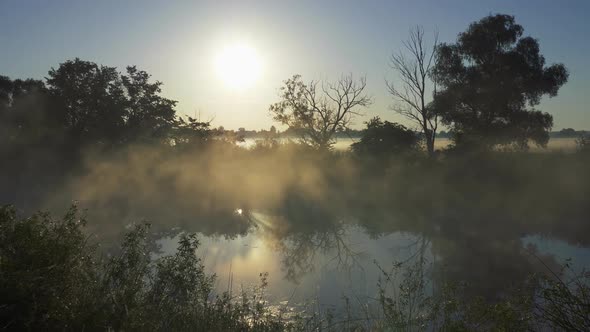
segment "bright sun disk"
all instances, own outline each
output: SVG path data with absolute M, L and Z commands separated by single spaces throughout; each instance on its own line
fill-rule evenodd
M 261 64 L 260 59 L 255 49 L 245 44 L 236 44 L 225 47 L 216 58 L 215 65 L 217 73 L 221 80 L 228 86 L 235 89 L 241 89 L 249 87 L 257 81 L 261 73 Z

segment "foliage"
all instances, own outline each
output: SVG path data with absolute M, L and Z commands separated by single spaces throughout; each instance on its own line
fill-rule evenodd
M 377 116 L 366 122 L 367 127 L 362 132 L 362 136 L 359 142 L 355 142 L 351 146 L 352 151 L 358 154 L 365 155 L 383 157 L 389 156 L 402 155 L 417 149 L 419 141 L 417 134 L 400 124 L 387 121 L 383 121 Z
M 161 97 L 162 82 L 150 82 L 150 75 L 134 66 L 127 66 L 125 74 L 119 73 L 115 67 L 104 66 L 77 58 L 60 64 L 57 69 L 53 68 L 49 71 L 46 83 L 35 80 L 11 80 L 5 76 L 0 77 L 0 116 L 2 132 L 0 139 L 0 148 L 9 149 L 14 154 L 19 147 L 27 147 L 42 146 L 47 149 L 60 150 L 72 154 L 84 148 L 95 147 L 109 148 L 131 143 L 152 144 L 169 144 L 170 140 L 181 141 L 200 139 L 207 139 L 209 131 L 209 124 L 191 119 L 187 121 L 177 116 L 175 108 L 176 101 Z
M 3 328 L 13 330 L 75 330 L 206 331 L 359 330 L 390 330 L 411 331 L 434 330 L 457 331 L 488 330 L 500 331 L 542 329 L 548 327 L 565 330 L 586 331 L 589 326 L 589 282 L 587 273 L 563 281 L 557 274 L 553 277 L 533 276 L 522 288 L 508 289 L 496 300 L 466 296 L 465 285 L 457 281 L 434 286 L 429 276 L 423 249 L 419 259 L 395 264 L 390 272 L 380 268 L 382 273 L 378 283 L 377 311 L 373 314 L 368 305 L 362 317 L 352 312 L 346 297 L 347 314 L 343 317 L 315 310 L 290 315 L 282 308 L 271 305 L 266 298 L 267 274 L 260 274 L 261 284 L 250 291 L 243 290 L 236 298 L 229 293 L 216 294 L 213 290 L 215 276 L 209 275 L 195 253 L 200 243 L 194 234 L 182 234 L 176 254 L 154 258 L 150 245 L 148 224 L 139 225 L 126 234 L 120 249 L 107 257 L 100 255 L 95 245 L 89 245 L 82 228 L 86 222 L 72 207 L 62 219 L 55 219 L 46 213 L 38 213 L 29 218 L 19 219 L 14 208 L 5 205 L 0 211 L 0 323 Z
M 93 247 L 88 245 L 86 236 L 79 230 L 86 221 L 78 216 L 75 209 L 70 209 L 63 219 L 54 219 L 45 213 L 38 213 L 27 219 L 19 219 L 14 208 L 9 206 L 0 207 L 0 326 L 12 330 L 56 330 L 65 329 L 76 330 L 83 329 L 87 320 L 93 319 L 99 277 Z
M 534 109 L 544 95 L 556 96 L 560 87 L 567 82 L 568 72 L 561 63 L 545 67 L 545 58 L 540 54 L 538 41 L 531 37 L 523 37 L 523 27 L 516 23 L 513 16 L 499 14 L 486 17 L 470 25 L 466 31 L 460 34 L 455 44 L 441 44 L 438 49 L 436 63 L 433 73 L 442 89 L 436 93 L 434 107 L 441 116 L 444 123 L 451 126 L 456 144 L 464 146 L 478 146 L 488 148 L 498 145 L 513 145 L 521 149 L 526 149 L 530 140 L 541 146 L 545 146 L 549 138 L 548 133 L 553 124 L 552 115 Z
M 199 144 L 208 142 L 213 136 L 212 130 L 210 128 L 210 123 L 200 121 L 189 116 L 186 120 L 182 118 L 178 118 L 175 123 L 175 126 L 171 134 L 171 139 L 174 146 L 185 147 L 190 146 L 194 146 Z
M 573 273 L 573 277 L 564 280 L 558 275 L 542 278 L 543 285 L 538 291 L 537 295 L 539 299 L 536 304 L 537 310 L 536 315 L 537 319 L 546 321 L 551 328 L 555 330 L 574 331 L 586 331 L 590 330 L 590 273 L 583 271 L 580 273 Z M 572 273 L 569 260 L 564 267 L 560 274 L 563 275 L 563 270 Z
M 175 101 L 160 96 L 162 83 L 157 81 L 153 83 L 149 82 L 150 76 L 147 72 L 139 70 L 134 66 L 127 66 L 126 71 L 127 75 L 121 75 L 115 67 L 101 66 L 94 63 L 76 58 L 63 63 L 56 69 L 50 69 L 47 81 L 48 90 L 56 103 L 55 107 L 66 114 L 66 125 L 75 139 L 90 143 L 100 142 L 107 145 L 121 142 L 165 137 L 172 126 L 175 118 Z
M 199 245 L 197 237 L 192 234 L 182 235 L 176 254 L 153 259 L 148 245 L 149 225 L 139 225 L 126 235 L 119 252 L 109 258 L 100 256 L 93 245 L 89 245 L 82 229 L 85 221 L 79 217 L 76 208 L 71 208 L 63 219 L 53 219 L 46 213 L 39 213 L 29 218 L 19 219 L 13 207 L 5 206 L 0 209 L 0 326 L 7 330 L 122 330 L 147 331 L 227 331 L 232 330 L 275 331 L 288 329 L 288 324 L 271 311 L 264 298 L 264 289 L 267 283 L 266 276 L 262 276 L 262 285 L 251 295 L 244 290 L 239 301 L 226 294 L 215 295 L 213 291 L 214 276 L 207 275 L 195 252 Z

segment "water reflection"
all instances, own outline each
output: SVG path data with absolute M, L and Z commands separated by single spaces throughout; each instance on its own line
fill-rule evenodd
M 45 205 L 60 212 L 74 197 L 88 213 L 90 231 L 103 237 L 117 236 L 128 223 L 144 220 L 151 222 L 157 238 L 173 238 L 181 231 L 202 233 L 205 264 L 219 276 L 219 288 L 256 282 L 260 272 L 269 272 L 271 292 L 280 301 L 294 293 L 302 299 L 319 297 L 337 301 L 345 289 L 369 297 L 374 296 L 378 274 L 375 262 L 384 267 L 409 258 L 424 260 L 428 267 L 423 274 L 437 285 L 446 281 L 465 281 L 470 285 L 465 294 L 495 298 L 508 286 L 522 283 L 530 273 L 557 269 L 559 261 L 552 250 L 540 250 L 535 239 L 524 243 L 523 239 L 538 234 L 582 249 L 590 246 L 587 199 L 590 195 L 587 173 L 587 159 L 574 155 L 508 154 L 454 158 L 437 161 L 409 158 L 405 160 L 359 160 L 349 154 L 323 154 L 288 145 L 280 149 L 248 151 L 240 148 L 221 148 L 211 145 L 208 150 L 184 151 L 180 154 L 138 148 L 112 158 L 93 160 L 80 175 L 67 180 L 57 194 L 46 195 Z
M 294 304 L 315 300 L 322 306 L 331 307 L 341 307 L 343 296 L 365 300 L 375 298 L 377 293 L 376 282 L 380 273 L 375 262 L 386 267 L 394 260 L 399 261 L 406 260 L 414 255 L 415 237 L 409 234 L 397 233 L 382 236 L 376 239 L 366 233 L 359 226 L 343 225 L 337 233 L 311 234 L 294 234 L 279 241 L 267 228 L 257 227 L 247 234 L 233 238 L 217 237 L 203 237 L 199 254 L 203 259 L 205 266 L 217 275 L 217 290 L 225 291 L 232 287 L 236 289 L 257 284 L 259 273 L 268 272 L 271 277 L 268 290 L 275 302 L 288 301 Z M 178 237 L 168 237 L 158 241 L 163 252 L 171 252 L 175 249 Z M 229 286 L 231 278 L 234 286 Z
M 492 299 L 502 295 L 506 289 L 524 283 L 532 272 L 548 273 L 547 266 L 557 272 L 566 256 L 579 258 L 582 265 L 590 265 L 590 249 L 568 245 L 565 241 L 551 240 L 537 236 L 507 235 L 516 233 L 497 230 L 493 226 L 481 233 L 468 228 L 447 230 L 443 222 L 429 232 L 396 231 L 375 233 L 353 220 L 324 223 L 318 227 L 295 227 L 284 217 L 278 217 L 258 212 L 249 212 L 251 227 L 246 234 L 230 238 L 221 236 L 205 236 L 199 253 L 203 258 L 205 266 L 218 276 L 216 289 L 223 291 L 256 285 L 260 273 L 269 272 L 270 280 L 268 289 L 272 301 L 279 302 L 287 301 L 293 305 L 302 304 L 309 300 L 317 301 L 316 305 L 326 308 L 342 308 L 344 298 L 355 300 L 353 306 L 370 304 L 378 296 L 377 281 L 380 276 L 380 268 L 389 268 L 395 263 L 410 264 L 419 260 L 424 267 L 423 276 L 436 285 L 451 280 L 461 280 L 467 283 L 465 296 L 482 296 Z M 176 238 L 168 237 L 159 241 L 164 252 L 174 251 Z

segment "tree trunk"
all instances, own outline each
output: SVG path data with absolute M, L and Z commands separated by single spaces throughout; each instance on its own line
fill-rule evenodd
M 430 130 L 426 129 L 424 132 L 425 139 L 428 156 L 431 158 L 434 156 L 434 140 L 435 138 L 433 134 Z

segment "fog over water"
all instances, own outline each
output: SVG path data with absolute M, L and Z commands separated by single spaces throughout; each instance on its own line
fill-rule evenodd
M 551 138 L 545 148 L 534 146 L 530 147 L 532 152 L 543 152 L 554 151 L 573 152 L 576 148 L 576 138 Z M 334 148 L 338 150 L 348 150 L 352 144 L 359 141 L 359 138 L 337 138 Z M 452 140 L 447 138 L 437 138 L 435 145 L 436 149 L 442 150 L 452 144 Z M 254 138 L 247 138 L 238 145 L 248 148 L 254 146 L 258 139 Z M 288 138 L 283 140 L 289 140 Z

